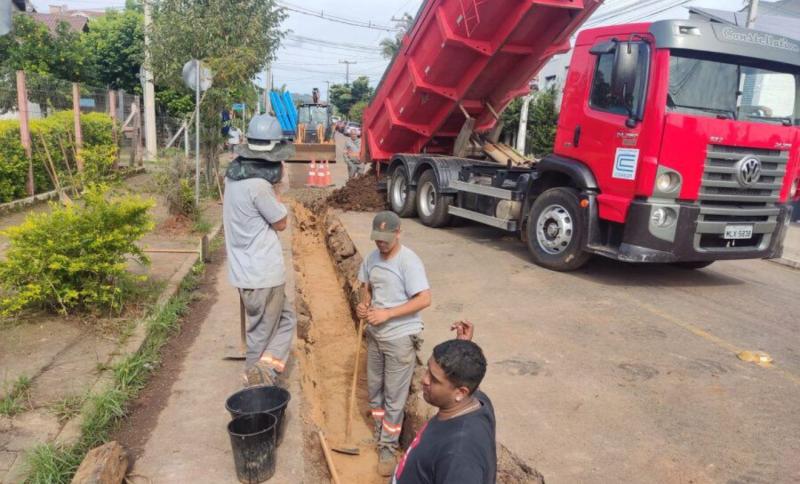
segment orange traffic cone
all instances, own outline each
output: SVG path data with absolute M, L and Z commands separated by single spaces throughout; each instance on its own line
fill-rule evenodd
M 322 160 L 319 160 L 321 161 L 317 163 L 317 170 L 316 187 L 323 187 L 324 185 L 324 178 L 325 174 Z
M 309 169 L 307 177 L 306 187 L 314 187 L 318 186 L 317 181 L 318 180 L 317 175 L 316 161 L 312 160 L 310 166 L 309 164 Z
M 321 186 L 325 187 L 329 187 L 333 185 L 331 172 L 329 166 L 329 161 L 324 159 L 324 175 L 322 179 Z

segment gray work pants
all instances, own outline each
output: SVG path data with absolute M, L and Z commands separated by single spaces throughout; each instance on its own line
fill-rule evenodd
M 252 289 L 238 289 L 244 305 L 246 318 L 246 340 L 247 344 L 246 365 L 247 370 L 261 360 L 267 362 L 268 366 L 278 373 L 283 371 L 290 351 L 296 325 L 296 319 L 294 311 L 285 295 L 285 286 L 281 285 L 272 288 Z
M 349 159 L 345 159 L 348 169 L 348 179 L 351 179 L 361 174 L 362 174 L 362 164 L 358 163 Z
M 369 403 L 377 434 L 381 433 L 377 447 L 397 450 L 404 416 L 404 410 L 415 367 L 416 352 L 422 341 L 420 335 L 407 336 L 387 341 L 378 341 L 368 333 L 367 338 L 367 372 Z

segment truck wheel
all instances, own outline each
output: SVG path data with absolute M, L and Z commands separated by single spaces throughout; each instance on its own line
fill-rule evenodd
M 590 259 L 591 254 L 582 250 L 585 238 L 585 217 L 578 205 L 579 201 L 577 189 L 561 187 L 547 190 L 536 199 L 530 211 L 526 229 L 527 244 L 533 259 L 536 264 L 555 271 L 570 271 L 578 269 Z
M 407 172 L 405 166 L 399 166 L 392 172 L 388 192 L 388 197 L 391 209 L 398 215 L 405 218 L 412 217 L 416 214 L 416 190 L 410 186 Z
M 692 270 L 702 269 L 710 265 L 715 261 L 685 261 L 683 262 L 677 262 L 670 264 L 676 267 L 683 269 Z
M 424 225 L 437 228 L 445 226 L 449 224 L 452 218 L 447 209 L 453 200 L 453 196 L 441 194 L 434 171 L 432 169 L 426 171 L 421 175 L 417 184 L 417 212 L 420 219 Z

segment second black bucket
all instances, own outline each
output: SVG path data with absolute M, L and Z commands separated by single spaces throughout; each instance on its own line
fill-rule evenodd
M 235 393 L 228 398 L 226 402 L 226 410 L 230 413 L 232 418 L 242 415 L 258 413 L 268 413 L 274 415 L 277 420 L 277 442 L 281 443 L 285 429 L 284 420 L 285 411 L 291 398 L 290 392 L 282 388 L 275 386 L 254 386 L 242 390 Z
M 276 428 L 277 420 L 275 416 L 268 413 L 257 413 L 237 416 L 228 425 L 237 477 L 240 482 L 246 484 L 254 484 L 263 482 L 269 479 L 274 475 L 276 466 Z

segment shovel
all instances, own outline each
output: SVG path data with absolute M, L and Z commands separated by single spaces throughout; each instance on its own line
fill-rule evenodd
M 365 324 L 364 320 L 360 319 L 359 326 L 358 337 L 356 343 L 356 351 L 355 364 L 352 377 L 350 397 L 348 407 L 348 411 L 346 419 L 345 441 L 342 445 L 332 446 L 332 450 L 339 453 L 351 455 L 360 455 L 360 450 L 358 446 L 352 442 L 352 423 L 353 419 L 356 395 L 356 389 L 359 366 L 360 352 Z
M 245 312 L 244 303 L 240 295 L 240 352 L 237 354 L 229 354 L 223 357 L 224 360 L 233 360 L 242 361 L 246 359 L 246 352 L 247 348 L 246 341 L 246 333 Z

